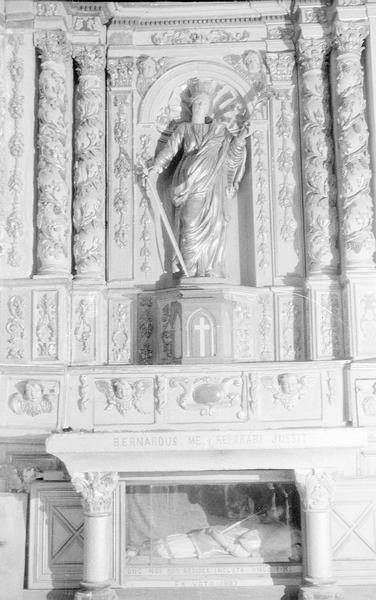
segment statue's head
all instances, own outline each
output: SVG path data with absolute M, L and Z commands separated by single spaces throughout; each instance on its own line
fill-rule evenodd
M 209 116 L 212 110 L 212 103 L 215 87 L 215 83 L 211 80 L 201 80 L 197 78 L 189 80 L 188 86 L 190 93 L 190 102 L 193 115 L 198 113 L 204 116 Z

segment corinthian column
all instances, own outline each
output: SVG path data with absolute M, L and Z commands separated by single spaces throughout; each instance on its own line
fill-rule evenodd
M 74 177 L 74 202 L 73 206 L 74 244 L 73 248 L 75 263 L 76 279 L 93 280 L 104 280 L 105 272 L 105 69 L 105 55 L 103 46 L 96 45 L 74 46 L 73 56 L 77 65 L 78 77 L 78 83 L 75 96 Z
M 299 69 L 302 145 L 304 210 L 306 262 L 306 292 L 308 300 L 308 358 L 313 359 L 340 358 L 343 352 L 343 340 L 341 306 L 341 292 L 337 276 L 339 267 L 337 199 L 336 179 L 334 173 L 334 152 L 332 138 L 332 127 L 329 97 L 328 62 L 327 62 L 330 45 L 327 38 L 300 38 L 297 44 Z
M 113 494 L 118 482 L 118 474 L 113 472 L 105 473 L 97 472 L 93 473 L 75 473 L 72 477 L 72 484 L 76 491 L 81 494 L 84 513 L 84 550 L 83 579 L 80 590 L 75 593 L 75 600 L 116 600 L 117 596 L 110 586 L 110 582 L 112 551 L 112 518 L 112 508 Z
M 301 500 L 302 516 L 304 537 L 303 541 L 304 551 L 304 583 L 300 590 L 299 600 L 339 600 L 343 598 L 342 590 L 335 584 L 332 567 L 332 551 L 330 521 L 330 511 L 334 488 L 334 481 L 330 473 L 313 470 L 305 473 L 297 473 L 297 485 Z
M 370 190 L 371 173 L 368 146 L 368 128 L 366 120 L 366 105 L 364 95 L 364 77 L 361 59 L 364 39 L 368 36 L 368 25 L 366 21 L 343 22 L 337 21 L 334 27 L 335 36 L 334 43 L 336 50 L 334 65 L 335 79 L 335 98 L 336 132 L 338 173 L 339 209 L 341 228 L 341 255 L 343 272 L 359 269 L 374 269 L 375 240 L 373 230 L 373 205 Z
M 40 62 L 38 113 L 38 160 L 37 175 L 38 197 L 37 220 L 38 238 L 37 243 L 38 275 L 71 275 L 71 226 L 70 189 L 69 185 L 70 175 L 69 171 L 70 163 L 67 151 L 67 144 L 69 140 L 67 110 L 67 86 L 66 63 L 70 57 L 65 32 L 52 30 L 35 33 L 35 44 L 39 52 Z

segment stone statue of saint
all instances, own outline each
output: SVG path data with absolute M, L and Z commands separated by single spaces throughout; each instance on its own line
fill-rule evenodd
M 224 257 L 226 230 L 229 219 L 228 205 L 237 190 L 243 174 L 246 156 L 245 141 L 250 134 L 249 124 L 245 123 L 237 135 L 232 135 L 222 123 L 207 118 L 210 111 L 215 85 L 213 81 L 205 81 L 193 79 L 190 86 L 190 97 L 192 113 L 192 122 L 181 123 L 172 134 L 161 152 L 157 156 L 150 173 L 158 174 L 168 166 L 176 155 L 180 158 L 173 175 L 171 189 L 171 199 L 175 209 L 175 233 L 189 277 L 225 277 Z

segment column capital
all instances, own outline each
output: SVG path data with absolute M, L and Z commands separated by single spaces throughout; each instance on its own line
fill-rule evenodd
M 354 53 L 361 54 L 363 43 L 369 33 L 369 25 L 367 21 L 342 21 L 336 20 L 333 25 L 333 40 L 334 46 L 338 51 L 340 53 Z
M 326 471 L 314 469 L 310 471 L 296 472 L 296 478 L 297 486 L 301 500 L 303 510 L 307 512 L 310 511 L 325 511 L 330 509 L 335 489 L 335 481 L 334 474 Z
M 291 52 L 267 52 L 265 56 L 267 65 L 271 78 L 273 82 L 290 81 L 291 79 L 295 63 L 295 55 Z
M 70 55 L 70 44 L 68 43 L 66 33 L 61 30 L 46 30 L 42 31 L 36 31 L 34 34 L 34 44 L 38 49 L 40 58 L 42 62 L 49 61 L 58 62 L 62 63 L 67 61 Z
M 331 45 L 328 37 L 323 37 L 321 38 L 299 38 L 297 42 L 297 57 L 299 65 L 305 70 L 321 69 L 329 53 Z
M 88 472 L 84 473 L 80 472 L 72 475 L 71 481 L 74 488 L 81 496 L 84 511 L 89 514 L 106 513 L 110 512 L 112 508 L 112 495 L 116 488 L 118 481 L 118 476 L 117 472 Z
M 74 45 L 72 51 L 72 55 L 77 64 L 79 75 L 83 76 L 88 75 L 94 75 L 99 76 L 104 73 L 105 65 L 105 49 L 103 45 L 92 44 L 88 45 Z

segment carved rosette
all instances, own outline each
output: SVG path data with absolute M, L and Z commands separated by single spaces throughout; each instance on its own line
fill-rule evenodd
M 334 154 L 331 136 L 332 122 L 331 124 L 327 64 L 327 57 L 330 47 L 328 39 L 299 39 L 298 44 L 298 60 L 300 67 L 300 75 L 303 152 L 303 179 L 305 204 L 306 250 L 307 270 L 309 274 L 320 272 L 337 272 L 339 258 L 337 246 L 338 229 L 337 224 L 336 195 L 336 182 L 334 172 Z
M 78 494 L 80 494 L 84 512 L 89 514 L 110 513 L 112 509 L 112 498 L 118 482 L 118 474 L 115 472 L 89 472 L 85 473 L 74 473 L 71 480 L 73 486 Z
M 361 61 L 363 42 L 368 34 L 368 26 L 366 22 L 337 22 L 335 24 L 335 38 L 334 43 L 336 50 L 335 70 L 336 84 L 336 118 L 338 151 L 338 167 L 339 209 L 342 241 L 341 245 L 343 265 L 343 269 L 352 269 L 360 266 L 372 268 L 374 264 L 375 240 L 373 230 L 373 204 L 370 192 L 371 173 L 368 146 L 368 128 L 366 120 L 366 105 L 364 95 L 364 76 Z
M 333 497 L 335 486 L 334 478 L 331 473 L 319 470 L 313 470 L 303 478 L 298 478 L 297 485 L 301 500 L 303 511 L 329 511 Z
M 70 274 L 70 194 L 68 181 L 67 164 L 68 125 L 66 88 L 67 84 L 66 63 L 69 58 L 69 50 L 65 33 L 61 31 L 45 31 L 35 33 L 35 44 L 39 52 L 41 70 L 39 79 L 38 128 L 38 173 L 37 177 L 38 193 L 38 211 L 37 215 L 38 243 L 37 250 L 39 265 L 38 274 Z
M 78 83 L 75 94 L 74 183 L 73 222 L 75 232 L 73 249 L 75 262 L 76 279 L 103 279 L 105 266 L 105 175 L 104 171 L 105 155 L 105 55 L 103 46 L 75 46 L 73 52 L 78 74 Z

